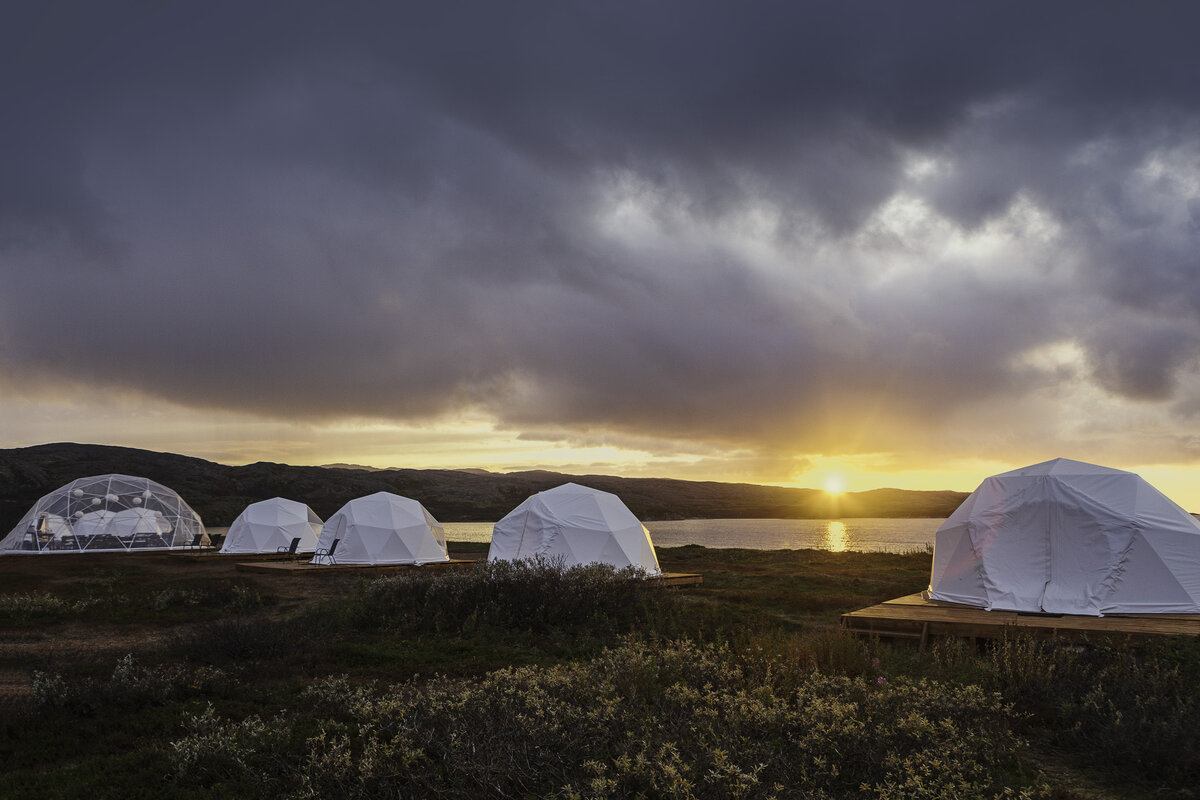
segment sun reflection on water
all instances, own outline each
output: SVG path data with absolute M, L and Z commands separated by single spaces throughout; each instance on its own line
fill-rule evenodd
M 844 552 L 847 548 L 847 532 L 846 525 L 840 521 L 829 521 L 825 532 L 824 547 L 833 552 Z

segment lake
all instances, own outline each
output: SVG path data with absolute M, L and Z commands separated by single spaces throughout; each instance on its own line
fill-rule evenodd
M 699 519 L 675 521 L 651 521 L 645 523 L 655 545 L 665 547 L 695 544 L 716 548 L 787 549 L 813 549 L 901 552 L 923 549 L 933 544 L 935 531 L 945 520 L 937 518 L 853 518 L 840 520 L 742 519 Z M 443 523 L 448 540 L 486 542 L 491 540 L 492 523 Z
M 839 520 L 729 519 L 700 519 L 673 521 L 653 521 L 645 523 L 656 546 L 668 547 L 695 544 L 713 548 L 783 549 L 825 549 L 833 551 L 906 552 L 933 546 L 935 530 L 945 521 L 939 518 L 852 518 Z M 493 522 L 467 522 L 463 523 L 443 523 L 448 541 L 491 542 Z M 211 536 L 228 532 L 227 527 L 212 527 L 207 529 Z

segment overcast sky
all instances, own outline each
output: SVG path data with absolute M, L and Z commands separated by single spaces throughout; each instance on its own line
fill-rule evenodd
M 985 474 L 1061 455 L 1200 483 L 1200 47 L 1200 6 L 1182 2 L 496 3 L 38 2 L 6 3 L 0 34 L 0 448 L 71 439 L 172 450 L 224 461 L 359 462 L 400 466 L 529 467 L 817 485 L 835 471 L 869 484 L 970 490 Z

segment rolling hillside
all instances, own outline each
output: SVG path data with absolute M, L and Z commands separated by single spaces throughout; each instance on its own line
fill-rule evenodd
M 365 469 L 294 466 L 263 462 L 240 466 L 229 466 L 185 456 L 128 448 L 85 444 L 61 443 L 0 450 L 0 535 L 10 529 L 39 497 L 76 478 L 113 472 L 147 477 L 178 491 L 210 526 L 228 526 L 248 503 L 280 495 L 305 502 L 325 519 L 350 499 L 382 490 L 419 499 L 435 517 L 444 522 L 497 520 L 532 493 L 571 481 L 618 494 L 642 520 L 701 518 L 946 517 L 967 495 L 950 491 L 924 492 L 889 489 L 844 494 L 835 499 L 821 491 L 729 483 L 566 474 L 542 471 L 498 473 L 470 470 Z

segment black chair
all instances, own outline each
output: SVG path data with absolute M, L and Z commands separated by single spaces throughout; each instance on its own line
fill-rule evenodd
M 130 544 L 130 549 L 159 548 L 166 548 L 170 547 L 170 543 L 160 534 L 156 533 L 143 532 L 134 535 Z
M 329 548 L 318 548 L 314 554 L 313 562 L 319 564 L 323 563 L 329 565 L 336 564 L 334 555 L 341 538 L 335 538 Z
M 120 551 L 126 549 L 118 537 L 112 534 L 103 533 L 93 536 L 88 546 L 88 549 L 97 551 L 104 550 Z
M 296 537 L 291 540 L 290 546 L 281 546 L 277 547 L 277 554 L 285 554 L 291 556 L 295 555 L 297 551 L 299 543 L 301 542 L 301 537 Z

